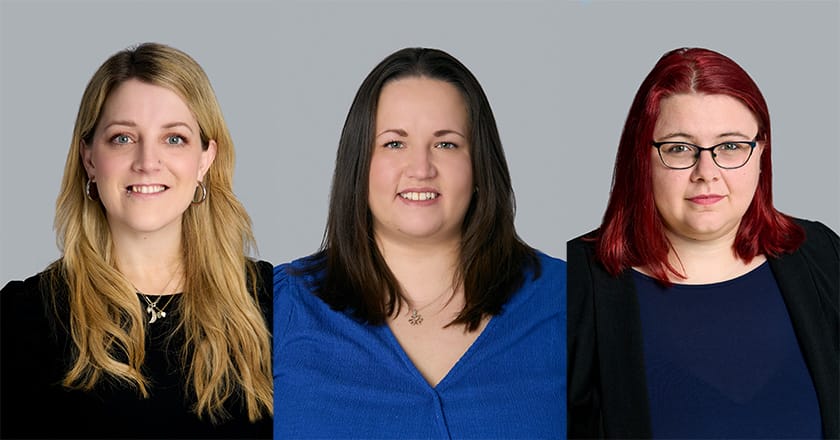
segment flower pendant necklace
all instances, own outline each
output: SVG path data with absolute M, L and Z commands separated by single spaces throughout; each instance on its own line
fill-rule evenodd
M 409 324 L 413 326 L 418 326 L 422 324 L 424 320 L 423 314 L 419 313 L 434 304 L 438 302 L 438 300 L 450 292 L 454 292 L 454 289 L 448 288 L 441 294 L 430 302 L 424 306 L 420 308 L 409 308 L 410 312 L 408 319 Z

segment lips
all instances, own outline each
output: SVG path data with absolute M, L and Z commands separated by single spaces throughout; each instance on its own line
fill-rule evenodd
M 705 195 L 698 195 L 687 199 L 695 204 L 704 205 L 711 205 L 716 203 L 726 197 L 725 196 L 713 194 L 709 194 Z
M 164 191 L 169 188 L 165 185 L 157 184 L 134 184 L 126 187 L 127 192 L 130 194 L 156 194 Z
M 406 200 L 417 201 L 423 201 L 432 200 L 436 199 L 439 195 L 439 193 L 431 191 L 405 191 L 398 194 L 400 197 Z

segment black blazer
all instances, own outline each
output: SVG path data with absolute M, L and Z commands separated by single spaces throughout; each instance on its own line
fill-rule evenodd
M 651 438 L 652 432 L 643 358 L 641 324 L 635 286 L 629 269 L 617 277 L 612 277 L 594 257 L 594 244 L 579 237 L 568 243 L 568 438 Z M 837 304 L 840 293 L 840 237 L 823 224 L 804 220 L 796 220 L 805 229 L 806 241 L 795 252 L 768 260 L 783 296 L 797 338 L 816 389 L 822 421 L 823 434 L 827 438 L 840 438 L 840 363 L 840 309 Z

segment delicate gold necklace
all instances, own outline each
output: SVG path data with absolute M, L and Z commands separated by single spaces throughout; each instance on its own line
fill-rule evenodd
M 409 308 L 410 312 L 408 319 L 409 324 L 413 326 L 417 326 L 422 324 L 424 320 L 423 314 L 419 313 L 437 302 L 441 298 L 448 293 L 455 290 L 451 288 L 448 288 L 441 294 L 430 302 L 424 306 L 420 308 Z
M 170 295 L 168 301 L 164 304 L 158 308 L 158 303 L 164 296 L 159 296 L 155 301 L 151 301 L 147 295 L 143 293 L 138 291 L 147 304 L 146 310 L 150 317 L 149 323 L 151 324 L 167 316 L 166 312 L 164 310 L 171 302 L 174 296 L 174 293 Z
M 143 298 L 147 305 L 146 311 L 150 316 L 149 324 L 155 323 L 158 320 L 166 317 L 167 315 L 164 309 L 172 302 L 176 292 L 171 293 L 166 303 L 159 307 L 158 304 L 164 295 L 160 295 L 156 300 L 152 301 L 149 296 L 139 290 L 131 283 L 137 293 Z M 171 285 L 179 271 L 176 269 L 173 273 L 170 279 L 163 288 L 163 292 L 166 292 L 167 288 Z

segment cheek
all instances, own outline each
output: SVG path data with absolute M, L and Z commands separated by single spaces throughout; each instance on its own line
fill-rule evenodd
M 664 170 L 654 167 L 651 177 L 652 179 L 652 190 L 654 198 L 658 206 L 661 201 L 669 200 L 677 190 L 681 186 L 676 178 L 675 173 L 667 172 L 671 170 Z
M 370 196 L 374 196 L 379 192 L 385 190 L 391 192 L 393 186 L 396 185 L 395 175 L 397 175 L 396 166 L 393 161 L 381 155 L 374 155 L 371 160 L 369 172 L 369 192 Z
M 94 149 L 90 156 L 94 169 L 96 180 L 105 180 L 117 174 L 118 170 L 131 166 L 123 163 L 127 161 L 121 159 L 119 155 L 107 154 L 98 149 Z
M 758 185 L 760 174 L 757 168 L 753 169 L 747 169 L 743 172 L 734 176 L 729 183 L 732 190 L 741 193 L 744 198 L 751 199 L 754 195 Z
M 469 156 L 464 156 L 448 162 L 442 165 L 447 169 L 443 170 L 447 176 L 451 176 L 450 180 L 453 188 L 466 193 L 468 196 L 471 195 L 474 189 L 472 166 L 471 161 Z

